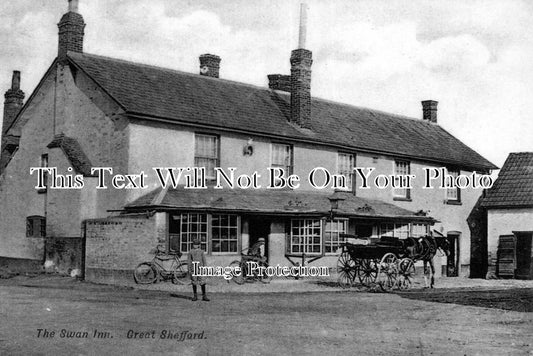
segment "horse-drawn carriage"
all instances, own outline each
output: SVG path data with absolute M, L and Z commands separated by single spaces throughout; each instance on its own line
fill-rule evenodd
M 438 249 L 442 249 L 447 255 L 449 252 L 446 238 L 429 236 L 417 238 L 410 238 L 402 240 L 394 238 L 382 238 L 378 241 L 372 242 L 368 239 L 359 239 L 355 237 L 348 237 L 342 245 L 342 251 L 337 262 L 338 282 L 341 287 L 346 288 L 358 282 L 364 286 L 379 285 L 385 292 L 394 289 L 409 289 L 412 285 L 415 272 L 415 261 L 420 260 L 424 261 L 424 273 L 427 269 L 425 264 L 429 263 L 431 275 L 431 287 L 433 287 L 434 280 L 433 276 L 434 272 L 433 259 Z

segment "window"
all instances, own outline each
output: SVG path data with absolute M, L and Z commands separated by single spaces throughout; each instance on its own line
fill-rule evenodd
M 354 155 L 345 153 L 338 153 L 338 173 L 346 177 L 346 187 L 348 191 L 354 191 L 355 176 L 354 173 L 355 162 Z
M 460 202 L 460 188 L 458 187 L 453 187 L 452 185 L 452 181 L 449 179 L 446 180 L 447 185 L 446 194 L 446 201 L 449 202 Z M 455 181 L 458 176 L 460 175 L 460 171 L 456 169 L 448 169 L 448 175 L 449 175 L 453 177 L 453 181 Z
M 347 230 L 347 220 L 334 219 L 333 221 L 326 221 L 325 227 L 324 242 L 325 253 L 335 253 L 340 248 L 340 244 L 345 241 L 344 237 L 341 237 L 341 234 L 345 234 Z
M 26 236 L 29 237 L 46 237 L 46 221 L 44 217 L 42 216 L 31 216 L 26 218 Z
M 170 215 L 169 226 L 169 251 L 179 251 L 183 253 L 188 252 L 192 245 L 192 241 L 196 239 L 200 240 L 201 248 L 205 251 L 207 251 L 208 223 L 207 214 L 200 214 L 193 213 L 189 214 L 184 214 Z
M 418 237 L 425 236 L 429 234 L 429 225 L 417 223 L 413 223 L 412 225 L 411 223 L 411 237 Z
M 219 166 L 219 150 L 218 137 L 213 135 L 195 134 L 195 156 L 194 161 L 195 167 L 204 167 L 207 180 L 208 179 L 215 179 L 215 172 L 214 168 Z
M 406 161 L 395 161 L 395 165 L 394 174 L 395 176 L 406 175 L 410 175 L 410 162 Z M 393 194 L 394 198 L 405 199 L 407 200 L 410 199 L 410 189 L 406 188 L 393 188 Z M 400 181 L 400 176 L 395 179 L 395 185 L 399 187 Z
M 291 222 L 288 247 L 289 252 L 295 254 L 320 254 L 322 246 L 322 221 L 319 219 L 293 219 Z
M 279 144 L 272 144 L 272 148 L 271 167 L 278 167 L 283 168 L 287 175 L 293 174 L 293 150 L 291 145 Z
M 380 236 L 391 237 L 402 239 L 409 237 L 409 231 L 410 233 L 409 224 L 395 223 L 385 223 L 380 225 Z
M 238 247 L 238 219 L 236 215 L 218 215 L 212 214 L 212 225 L 211 229 L 212 233 L 212 252 L 227 252 L 225 253 L 237 252 Z
M 199 239 L 201 243 L 201 247 L 205 252 L 224 253 L 237 253 L 240 234 L 239 224 L 240 220 L 237 215 L 223 214 L 211 214 L 184 213 L 180 214 L 169 214 L 169 251 L 174 252 L 178 251 L 184 253 L 188 252 L 192 245 L 193 239 Z M 209 240 L 211 243 L 211 248 L 209 252 Z

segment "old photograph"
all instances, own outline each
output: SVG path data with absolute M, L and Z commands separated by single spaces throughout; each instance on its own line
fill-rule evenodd
M 533 120 L 529 112 L 533 82 L 533 5 L 525 0 L 415 1 L 236 0 L 19 0 L 0 3 L 0 89 L 4 94 L 0 160 L 0 355 L 533 355 Z

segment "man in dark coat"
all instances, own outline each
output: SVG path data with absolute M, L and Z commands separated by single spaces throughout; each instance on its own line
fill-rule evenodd
M 206 261 L 204 251 L 200 247 L 200 242 L 198 239 L 194 239 L 192 248 L 189 253 L 188 258 L 188 265 L 189 273 L 191 278 L 193 291 L 193 296 L 192 301 L 198 301 L 197 292 L 197 286 L 200 285 L 202 292 L 202 301 L 209 301 L 209 298 L 207 298 L 206 293 L 205 277 L 201 276 L 193 276 L 193 262 L 197 262 L 197 267 L 206 266 Z

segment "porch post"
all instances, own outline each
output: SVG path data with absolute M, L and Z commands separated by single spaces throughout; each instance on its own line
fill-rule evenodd
M 285 239 L 285 225 L 284 221 L 279 221 L 274 220 L 271 224 L 270 234 L 268 236 L 268 247 L 269 265 L 274 266 L 278 265 L 285 266 L 290 265 L 290 264 L 285 257 L 286 242 Z

